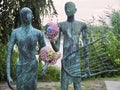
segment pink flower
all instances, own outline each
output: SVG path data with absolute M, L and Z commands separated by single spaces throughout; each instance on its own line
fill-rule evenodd
M 51 42 L 55 42 L 57 40 L 59 33 L 59 29 L 58 25 L 52 22 L 51 22 L 47 24 L 47 33 L 46 34 L 48 38 Z
M 46 47 L 41 48 L 39 55 L 39 59 L 41 59 L 43 61 L 47 61 L 51 64 L 55 64 L 60 57 L 61 57 L 61 53 L 60 52 L 56 52 L 51 48 L 48 46 L 44 46 Z

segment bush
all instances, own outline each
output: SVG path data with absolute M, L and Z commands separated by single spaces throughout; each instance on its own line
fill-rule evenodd
M 110 13 L 111 26 L 112 24 L 113 29 L 112 30 L 115 35 L 115 37 L 116 35 L 119 41 L 120 41 L 119 37 L 120 39 L 120 10 L 118 11 L 114 10 L 113 10 L 111 15 Z
M 40 76 L 42 67 L 44 65 L 40 64 L 42 63 L 40 62 L 38 70 L 38 81 L 48 82 L 55 81 L 55 82 L 60 81 L 60 69 L 57 68 L 53 66 L 49 66 L 47 70 L 46 75 L 41 78 Z
M 0 44 L 1 51 L 0 52 L 0 81 L 3 80 L 7 79 L 6 78 L 6 61 L 5 63 L 6 59 L 5 61 L 6 57 L 5 58 L 6 54 L 6 50 L 7 46 L 2 44 Z
M 1 51 L 0 52 L 0 74 L 1 78 L 0 76 L 0 81 L 2 81 L 6 80 L 6 61 L 7 47 L 8 49 L 7 45 L 0 44 Z M 18 53 L 14 51 L 13 51 L 12 55 L 12 59 L 10 60 L 12 60 L 11 65 L 11 73 L 14 80 L 15 78 L 16 75 L 15 74 L 16 69 L 15 71 L 16 67 L 16 64 L 18 56 Z
M 109 19 L 111 20 L 111 25 L 110 27 L 106 24 L 105 23 L 100 26 L 98 26 L 88 25 L 88 34 L 89 42 L 90 42 L 99 38 L 103 36 L 105 36 L 106 37 L 103 42 L 100 43 L 104 46 L 105 50 L 106 53 L 107 51 L 107 56 L 109 59 L 109 61 L 107 61 L 108 65 L 113 69 L 115 69 L 119 71 L 114 73 L 118 75 L 119 75 L 120 65 L 120 38 L 119 40 L 120 36 L 120 25 L 119 27 L 120 23 L 119 25 L 120 21 L 119 23 L 120 19 L 120 11 L 113 11 L 112 14 L 109 15 Z M 114 75 L 109 73 L 107 74 L 110 74 L 106 76 L 109 76 Z

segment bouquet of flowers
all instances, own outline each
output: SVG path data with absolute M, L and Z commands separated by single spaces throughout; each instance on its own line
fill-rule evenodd
M 61 53 L 60 52 L 56 52 L 51 48 L 48 46 L 44 46 L 46 47 L 41 48 L 39 55 L 39 59 L 43 60 L 41 61 L 46 61 L 50 63 L 51 64 L 55 64 L 60 57 L 61 57 Z
M 51 42 L 55 42 L 57 40 L 59 33 L 59 27 L 57 26 L 58 25 L 52 22 L 51 22 L 47 24 L 47 29 L 46 34 L 48 38 Z

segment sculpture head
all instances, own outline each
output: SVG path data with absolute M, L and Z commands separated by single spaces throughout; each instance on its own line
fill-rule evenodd
M 32 12 L 30 8 L 26 7 L 25 7 L 21 9 L 20 14 L 21 21 L 23 25 L 27 25 L 31 24 L 32 18 Z
M 65 5 L 65 12 L 68 17 L 73 16 L 76 12 L 77 10 L 75 4 L 72 2 L 67 2 Z

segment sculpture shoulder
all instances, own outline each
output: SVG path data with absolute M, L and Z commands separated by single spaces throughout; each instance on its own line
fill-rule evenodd
M 81 21 L 74 21 L 77 23 L 83 25 L 81 26 L 85 26 L 87 24 L 85 22 Z
M 44 34 L 41 30 L 34 28 L 33 29 L 34 34 L 38 36 L 39 37 L 43 37 L 44 35 Z
M 43 32 L 41 30 L 34 28 L 33 27 L 33 31 L 37 34 L 42 34 Z
M 76 20 L 72 22 L 76 23 L 74 24 L 80 24 L 78 25 L 86 26 L 86 23 L 82 21 L 78 21 Z M 60 26 L 65 25 L 69 22 L 65 21 L 63 22 L 59 22 L 58 25 Z
M 85 29 L 87 29 L 87 26 L 85 22 L 75 20 L 75 21 L 72 22 L 72 23 L 76 28 L 80 28 L 80 30 Z M 66 22 L 62 22 L 58 23 L 58 26 L 61 28 L 63 28 L 67 26 L 69 27 L 71 25 L 70 22 L 64 21 Z
M 81 26 L 81 29 L 87 29 L 87 26 L 85 22 L 81 21 L 75 21 L 76 23 L 77 24 Z
M 19 28 L 17 28 L 13 29 L 11 34 L 14 35 L 20 32 L 21 28 L 20 26 Z
M 68 22 L 65 21 L 63 22 L 59 22 L 58 25 L 60 27 L 66 24 Z

